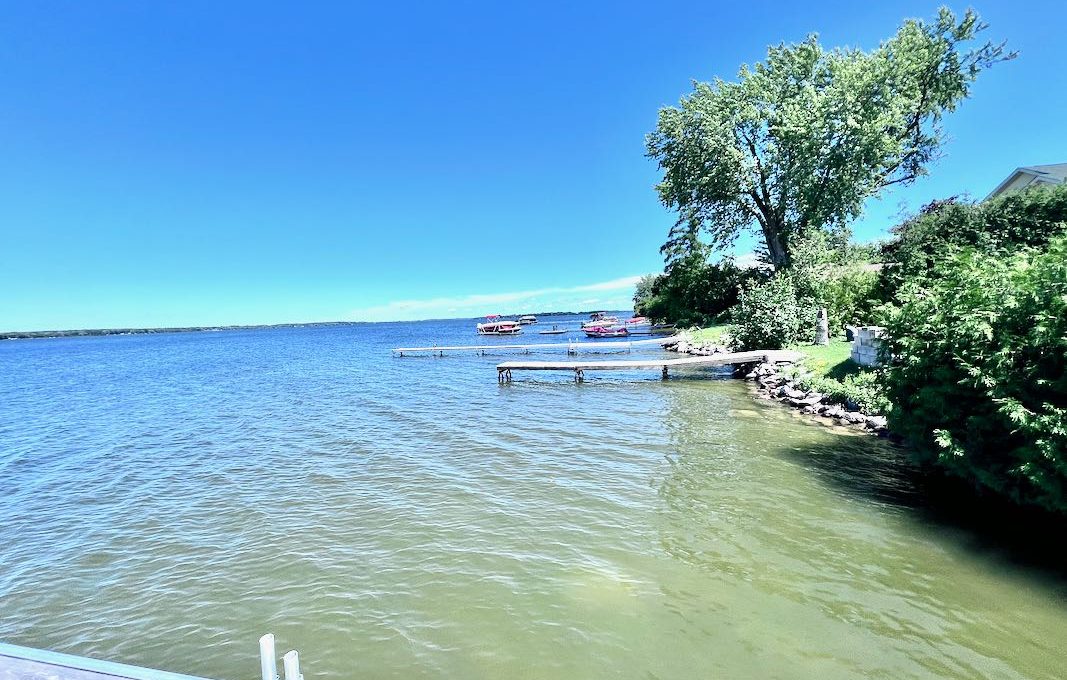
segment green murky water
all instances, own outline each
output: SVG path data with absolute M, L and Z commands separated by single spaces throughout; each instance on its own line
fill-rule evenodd
M 1021 559 L 1008 544 L 927 508 L 900 453 L 871 438 L 845 435 L 749 397 L 744 385 L 705 373 L 666 382 L 644 374 L 593 377 L 581 387 L 552 375 L 498 387 L 491 357 L 390 359 L 387 347 L 423 338 L 465 340 L 469 329 L 444 323 L 430 330 L 418 324 L 3 344 L 0 360 L 14 380 L 2 386 L 0 522 L 0 640 L 225 679 L 256 678 L 258 635 L 274 631 L 281 649 L 298 648 L 310 678 L 1060 678 L 1067 668 L 1067 581 L 1053 569 Z

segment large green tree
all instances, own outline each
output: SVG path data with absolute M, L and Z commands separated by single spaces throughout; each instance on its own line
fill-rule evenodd
M 727 247 L 746 229 L 759 228 L 771 263 L 777 268 L 789 267 L 791 240 L 809 229 L 845 230 L 849 221 L 859 215 L 865 200 L 893 184 L 905 184 L 923 175 L 943 144 L 942 116 L 966 98 L 979 72 L 996 62 L 1014 57 L 999 43 L 974 44 L 985 26 L 970 9 L 960 19 L 943 7 L 934 23 L 907 19 L 894 36 L 870 52 L 852 48 L 824 49 L 813 35 L 800 44 L 771 46 L 766 61 L 741 68 L 737 81 L 694 82 L 694 91 L 681 99 L 679 106 L 661 109 L 656 130 L 647 136 L 647 155 L 657 160 L 664 177 L 657 187 L 662 202 L 680 216 L 663 250 L 668 259 L 683 256 L 704 234 L 711 246 Z

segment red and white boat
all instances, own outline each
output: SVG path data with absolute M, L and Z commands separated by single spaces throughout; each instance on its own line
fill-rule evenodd
M 619 325 L 613 325 L 609 326 L 596 326 L 582 329 L 588 337 L 596 338 L 624 337 L 629 335 L 629 332 L 625 326 Z
M 499 315 L 487 315 L 485 323 L 479 323 L 476 327 L 478 335 L 516 335 L 522 333 L 522 327 L 517 321 L 507 320 L 502 320 Z
M 630 334 L 652 334 L 652 325 L 650 320 L 646 317 L 641 316 L 637 316 L 629 319 L 624 322 L 624 325 Z

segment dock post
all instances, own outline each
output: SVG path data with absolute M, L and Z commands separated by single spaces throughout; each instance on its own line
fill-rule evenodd
M 662 379 L 667 381 L 668 377 L 668 368 L 665 364 L 662 368 Z
M 275 651 L 275 636 L 269 633 L 262 636 L 259 641 L 260 649 L 261 671 L 261 680 L 278 680 L 277 663 Z
M 285 680 L 303 680 L 299 668 L 299 659 L 297 650 L 292 650 L 283 655 L 283 663 L 285 676 Z

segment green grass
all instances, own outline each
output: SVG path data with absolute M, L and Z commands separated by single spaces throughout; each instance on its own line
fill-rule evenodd
M 829 345 L 825 346 L 806 344 L 795 345 L 788 348 L 805 354 L 804 366 L 817 377 L 827 377 L 842 381 L 846 376 L 858 374 L 867 370 L 852 361 L 850 357 L 851 349 L 851 343 L 842 339 L 832 339 Z
M 709 327 L 686 331 L 689 341 L 694 344 L 703 344 L 707 343 L 718 344 L 722 343 L 723 339 L 723 335 L 729 328 L 729 324 L 718 324 Z

